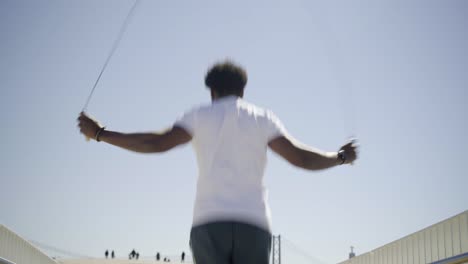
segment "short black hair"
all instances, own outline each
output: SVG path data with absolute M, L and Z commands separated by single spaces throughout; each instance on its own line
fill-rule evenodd
M 240 95 L 243 91 L 247 82 L 247 74 L 245 70 L 240 66 L 236 64 L 230 60 L 226 60 L 221 62 L 214 64 L 208 71 L 205 77 L 205 84 L 209 89 L 217 92 L 219 96 L 232 95 Z

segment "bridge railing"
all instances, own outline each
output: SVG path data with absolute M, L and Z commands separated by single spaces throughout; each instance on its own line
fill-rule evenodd
M 354 257 L 339 264 L 424 264 L 428 263 L 447 264 L 455 264 L 468 262 L 468 210 L 460 214 L 405 237 L 364 254 Z
M 0 264 L 16 264 L 8 260 L 1 257 L 0 258 Z
M 33 264 L 57 264 L 57 263 L 26 240 L 22 238 L 18 235 L 4 226 L 0 224 L 0 263 L 3 264 Z

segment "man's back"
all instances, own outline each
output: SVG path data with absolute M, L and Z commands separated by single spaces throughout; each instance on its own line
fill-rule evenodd
M 270 231 L 269 208 L 267 202 L 266 191 L 263 185 L 263 179 L 266 162 L 266 151 L 269 140 L 283 134 L 284 129 L 278 120 L 272 113 L 245 101 L 237 96 L 229 96 L 216 100 L 210 105 L 199 107 L 185 114 L 176 124 L 190 132 L 197 157 L 199 172 L 195 204 L 193 225 L 195 226 L 210 222 L 224 220 L 235 220 L 250 223 Z

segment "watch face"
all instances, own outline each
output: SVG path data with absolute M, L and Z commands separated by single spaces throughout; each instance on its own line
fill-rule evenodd
M 342 165 L 346 160 L 345 152 L 342 150 L 341 149 L 338 153 L 338 158 L 342 161 Z

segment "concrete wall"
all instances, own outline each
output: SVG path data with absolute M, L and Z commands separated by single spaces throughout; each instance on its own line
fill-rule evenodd
M 16 264 L 57 264 L 57 263 L 39 250 L 28 242 L 4 226 L 0 224 L 0 257 Z
M 340 263 L 341 264 L 415 264 L 438 263 L 451 264 L 468 263 L 468 211 L 465 212 L 398 240 L 366 253 Z

